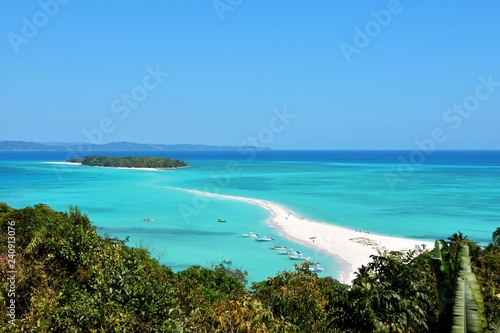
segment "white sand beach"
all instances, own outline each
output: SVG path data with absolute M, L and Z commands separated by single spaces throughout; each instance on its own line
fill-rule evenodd
M 188 166 L 184 167 L 164 168 L 147 168 L 127 167 L 105 167 L 95 166 L 98 168 L 110 168 L 124 170 L 132 170 L 153 171 L 165 171 L 181 169 L 188 168 Z M 66 165 L 74 165 L 81 166 L 82 164 L 83 163 L 67 162 L 40 162 L 45 164 Z
M 81 163 L 71 162 L 40 162 L 44 164 L 48 164 L 65 165 L 82 165 Z
M 188 166 L 184 167 L 180 167 L 164 168 L 154 168 L 134 167 L 108 167 L 96 166 L 92 166 L 90 167 L 103 168 L 115 169 L 124 170 L 133 170 L 152 171 L 168 171 L 182 169 L 188 168 Z
M 94 167 L 100 168 L 109 168 L 121 170 L 134 170 L 151 171 L 159 171 L 164 169 L 149 168 L 145 168 L 127 167 L 106 167 L 96 166 Z M 95 166 L 91 166 L 93 167 Z
M 365 231 L 358 231 L 325 223 L 314 221 L 298 216 L 289 209 L 268 201 L 250 198 L 215 194 L 192 190 L 185 190 L 192 194 L 240 201 L 258 205 L 269 211 L 271 215 L 269 222 L 272 226 L 279 228 L 284 236 L 291 240 L 312 248 L 316 249 L 341 261 L 340 274 L 335 278 L 344 283 L 351 283 L 358 268 L 370 262 L 370 256 L 378 254 L 378 250 L 400 251 L 409 250 L 415 250 L 417 246 L 422 247 L 423 243 L 427 249 L 432 249 L 434 244 L 430 242 L 372 234 Z

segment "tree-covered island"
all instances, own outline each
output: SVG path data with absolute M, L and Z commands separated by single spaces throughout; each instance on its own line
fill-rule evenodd
M 168 169 L 181 168 L 189 167 L 187 163 L 181 160 L 168 158 L 146 156 L 124 157 L 100 156 L 86 156 L 81 159 L 68 159 L 67 162 L 78 163 L 88 166 L 109 167 L 132 168 Z

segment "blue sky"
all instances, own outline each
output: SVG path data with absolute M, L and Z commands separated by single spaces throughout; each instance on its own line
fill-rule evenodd
M 87 140 L 96 143 L 117 141 L 235 145 L 250 141 L 277 149 L 415 149 L 421 146 L 438 149 L 500 149 L 500 6 L 499 2 L 491 0 L 479 3 L 470 1 L 289 1 L 240 0 L 192 1 L 108 1 L 42 0 L 3 2 L 0 12 L 0 113 L 0 140 L 53 141 L 74 142 Z

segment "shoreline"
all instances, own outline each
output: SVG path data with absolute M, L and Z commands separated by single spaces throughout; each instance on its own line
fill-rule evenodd
M 42 162 L 40 163 L 46 164 L 67 165 L 83 166 L 99 168 L 119 169 L 120 170 L 132 170 L 153 171 L 173 170 L 189 168 L 189 166 L 180 167 L 164 168 L 148 168 L 126 167 L 115 167 L 97 166 L 83 165 L 82 163 L 72 162 Z
M 426 241 L 374 234 L 350 229 L 332 224 L 314 221 L 297 215 L 290 209 L 265 200 L 204 192 L 195 190 L 180 189 L 189 193 L 196 195 L 232 200 L 250 203 L 266 209 L 271 215 L 267 222 L 272 226 L 280 230 L 285 238 L 324 253 L 334 258 L 340 267 L 339 276 L 334 277 L 343 283 L 351 284 L 357 270 L 371 261 L 370 255 L 377 255 L 379 250 L 396 251 L 415 250 L 417 246 L 421 247 L 423 244 L 429 250 L 433 248 L 434 243 Z
M 82 165 L 81 163 L 73 162 L 41 162 L 40 163 L 44 164 L 48 164 L 65 165 Z

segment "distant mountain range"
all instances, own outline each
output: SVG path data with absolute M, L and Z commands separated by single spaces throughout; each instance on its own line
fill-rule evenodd
M 214 145 L 192 144 L 146 144 L 126 142 L 115 142 L 104 144 L 92 144 L 88 147 L 89 144 L 85 143 L 43 143 L 19 141 L 0 141 L 0 151 L 54 151 L 75 150 L 84 145 L 87 149 L 90 148 L 96 151 L 117 151 L 152 150 L 235 150 L 245 148 L 251 148 L 259 150 L 271 150 L 267 147 L 239 146 L 224 146 Z

